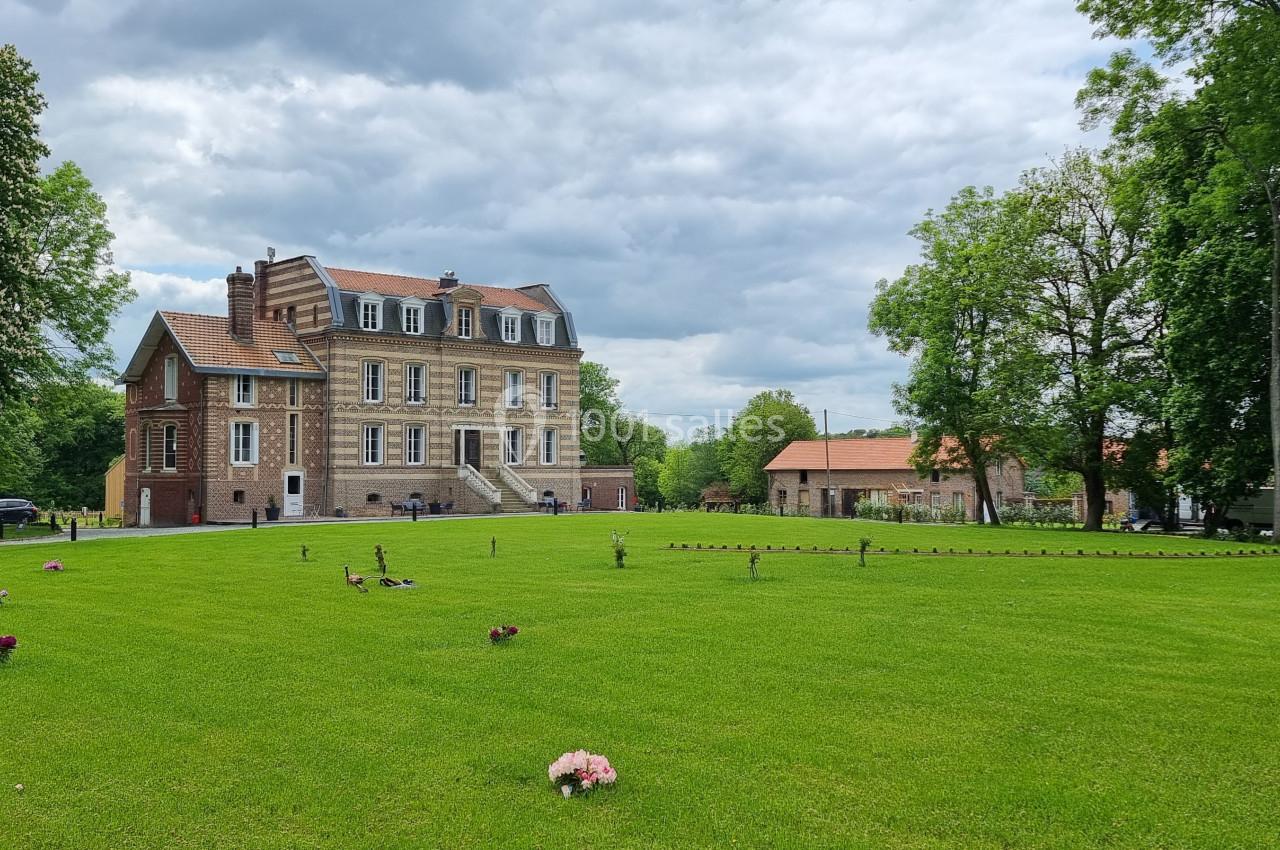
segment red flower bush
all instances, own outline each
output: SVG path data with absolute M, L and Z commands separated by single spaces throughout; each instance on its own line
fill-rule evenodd
M 519 633 L 518 627 L 511 625 L 503 625 L 489 630 L 489 638 L 494 644 L 505 642 Z

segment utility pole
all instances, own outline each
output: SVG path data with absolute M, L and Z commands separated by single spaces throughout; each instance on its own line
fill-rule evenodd
M 824 447 L 826 467 L 826 488 L 824 492 L 824 501 L 823 516 L 832 516 L 831 467 L 830 463 L 829 444 L 828 412 L 825 408 L 823 412 L 824 426 Z

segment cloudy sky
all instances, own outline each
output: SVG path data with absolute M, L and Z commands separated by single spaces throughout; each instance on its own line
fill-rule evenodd
M 329 265 L 427 275 L 452 267 L 464 280 L 508 285 L 549 281 L 574 312 L 588 359 L 604 362 L 619 379 L 627 406 L 664 415 L 731 411 L 760 389 L 789 386 L 819 415 L 823 407 L 864 418 L 832 416 L 832 428 L 873 427 L 892 417 L 891 390 L 906 364 L 864 329 L 873 285 L 914 259 L 910 225 L 965 184 L 1010 186 L 1020 171 L 1085 140 L 1071 102 L 1086 73 L 1116 46 L 1096 41 L 1071 0 L 909 0 L 686 2 L 313 2 L 298 0 L 0 0 L 0 40 L 14 42 L 37 66 L 50 106 L 42 126 L 55 161 L 76 160 L 109 203 L 117 265 L 131 270 L 140 296 L 119 321 L 112 340 L 123 363 L 157 307 L 224 313 L 225 275 L 276 248 L 280 257 L 309 253 Z

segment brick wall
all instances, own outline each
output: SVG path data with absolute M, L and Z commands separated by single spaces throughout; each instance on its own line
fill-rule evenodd
M 581 485 L 583 498 L 589 490 L 592 510 L 629 510 L 636 502 L 633 468 L 629 466 L 590 466 L 582 468 Z M 624 506 L 619 508 L 619 489 L 625 489 Z

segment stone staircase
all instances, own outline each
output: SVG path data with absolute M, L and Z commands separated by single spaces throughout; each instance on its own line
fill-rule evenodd
M 496 469 L 484 469 L 481 474 L 495 487 L 499 490 L 502 499 L 500 509 L 501 513 L 521 513 L 535 511 L 536 507 L 528 504 L 504 482 Z

